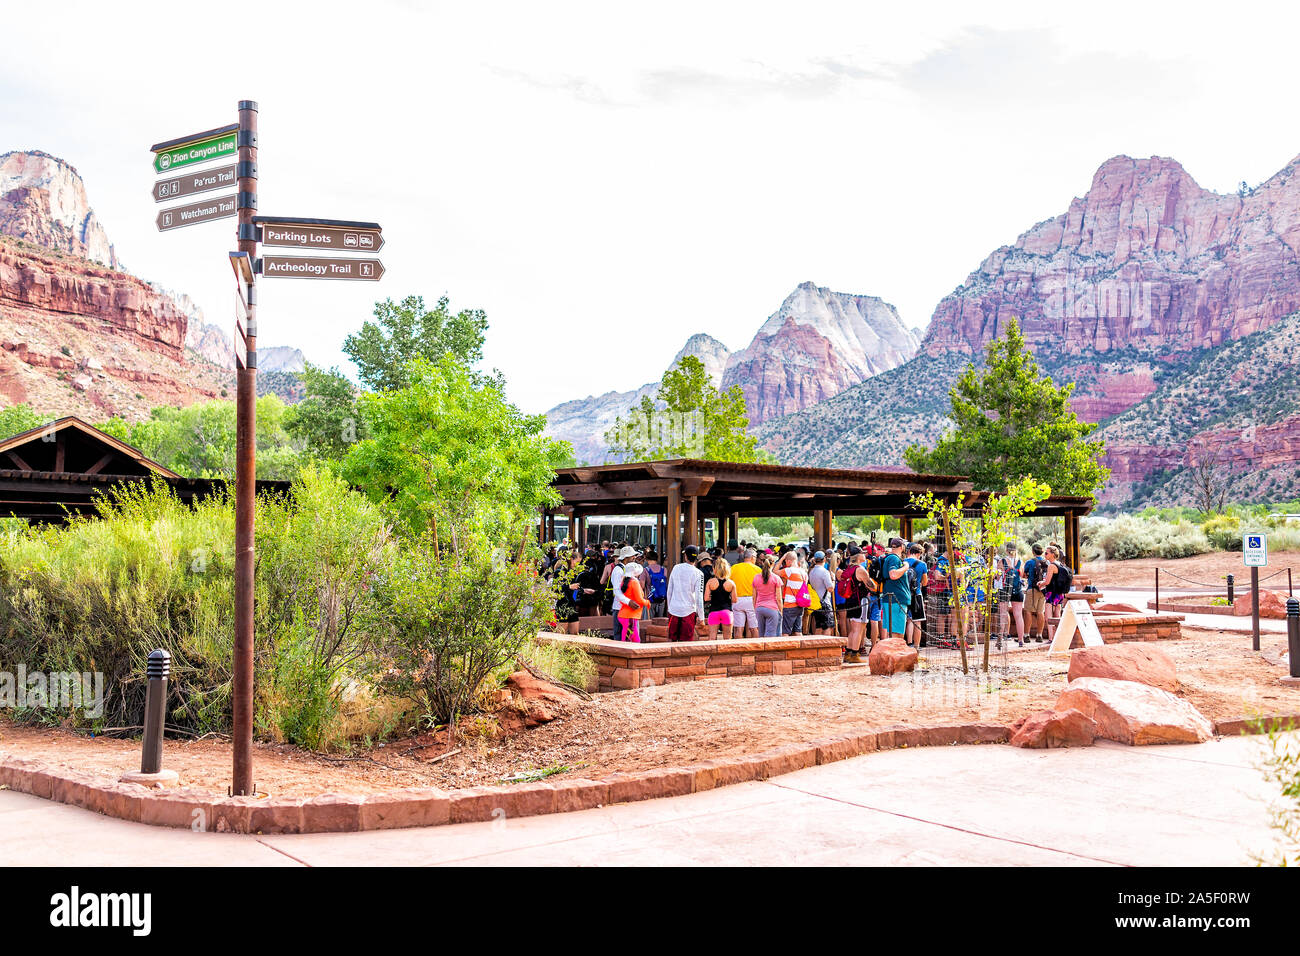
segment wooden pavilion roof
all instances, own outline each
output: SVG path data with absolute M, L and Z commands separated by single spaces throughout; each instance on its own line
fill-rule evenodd
M 18 517 L 33 522 L 60 522 L 70 514 L 90 513 L 104 493 L 123 485 L 157 480 L 164 482 L 186 503 L 224 492 L 227 484 L 224 479 L 187 479 L 144 455 L 141 451 L 74 416 L 68 416 L 0 441 L 0 464 L 13 467 L 0 467 L 0 517 Z M 285 492 L 291 485 L 288 481 L 257 481 L 257 491 Z
M 910 496 L 928 491 L 952 497 L 973 492 L 973 486 L 961 476 L 931 475 L 900 471 L 812 468 L 778 465 L 679 459 L 580 467 L 559 470 L 554 483 L 568 509 L 577 509 L 580 513 L 629 514 L 663 511 L 671 485 L 676 484 L 683 498 L 697 497 L 701 513 L 742 512 L 747 516 L 790 515 L 826 508 L 841 513 L 894 514 L 917 513 L 910 503 Z

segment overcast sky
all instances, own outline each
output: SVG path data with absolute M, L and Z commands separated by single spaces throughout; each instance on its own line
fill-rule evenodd
M 342 363 L 342 339 L 368 317 L 376 299 L 417 294 L 489 313 L 487 363 L 505 372 L 513 400 L 534 412 L 566 399 L 655 380 L 690 333 L 705 331 L 738 349 L 801 280 L 890 300 L 910 326 L 924 327 L 935 305 L 992 251 L 1085 192 L 1097 166 L 1113 154 L 1174 156 L 1203 186 L 1225 192 L 1269 177 L 1300 151 L 1295 119 L 1295 5 L 1087 4 L 1041 4 L 484 3 L 346 2 L 220 4 L 63 2 L 46 12 L 0 0 L 7 24 L 30 21 L 5 42 L 0 64 L 0 149 L 42 149 L 69 160 L 84 176 L 92 204 L 130 271 L 192 295 L 227 331 L 231 323 L 230 221 L 156 233 L 150 144 L 233 121 L 239 98 L 260 101 L 260 203 L 263 214 L 377 220 L 385 227 L 382 283 L 266 280 L 261 291 L 261 343 L 298 346 L 319 365 Z

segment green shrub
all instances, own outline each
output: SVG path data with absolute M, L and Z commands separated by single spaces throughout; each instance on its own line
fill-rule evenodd
M 377 615 L 369 622 L 379 641 L 371 667 L 381 691 L 416 702 L 430 722 L 447 723 L 470 711 L 482 684 L 493 671 L 515 658 L 553 614 L 554 595 L 527 563 L 513 563 L 488 550 L 474 535 L 451 551 L 441 551 L 430 541 L 420 541 L 400 554 L 390 569 L 374 581 Z
M 1241 551 L 1241 523 L 1240 518 L 1234 515 L 1220 515 L 1211 518 L 1202 525 L 1202 529 L 1210 543 L 1215 550 L 1228 551 Z
M 233 608 L 233 506 L 221 496 L 187 506 L 163 484 L 125 486 L 98 504 L 98 517 L 73 518 L 67 525 L 12 530 L 0 560 L 0 665 L 11 671 L 21 662 L 30 670 L 104 673 L 104 712 L 92 727 L 137 727 L 143 724 L 146 656 L 159 646 L 171 654 L 167 725 L 195 733 L 229 730 L 231 707 Z M 338 686 L 368 644 L 357 625 L 375 571 L 387 560 L 388 527 L 380 510 L 337 478 L 309 468 L 301 473 L 288 500 L 258 500 L 255 644 L 257 691 L 255 720 L 260 734 L 313 747 L 332 746 L 331 728 L 338 716 Z
M 593 683 L 597 672 L 594 660 L 582 647 L 565 643 L 541 642 L 530 639 L 519 655 L 533 667 L 560 682 L 571 686 L 586 689 Z
M 1170 523 L 1157 518 L 1144 518 L 1133 516 L 1121 516 L 1117 518 L 1090 518 L 1081 523 L 1082 542 L 1088 560 L 1095 560 L 1102 557 L 1115 560 L 1142 558 L 1180 558 L 1212 551 L 1210 542 L 1200 527 L 1185 520 Z

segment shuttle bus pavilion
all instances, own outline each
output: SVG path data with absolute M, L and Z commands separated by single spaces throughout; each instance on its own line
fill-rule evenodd
M 660 543 L 664 565 L 671 566 L 687 545 L 705 545 L 705 520 L 713 519 L 720 544 L 737 539 L 743 518 L 812 515 L 816 548 L 829 549 L 836 515 L 892 516 L 899 520 L 901 538 L 912 539 L 914 519 L 927 517 L 911 503 L 911 495 L 929 492 L 950 503 L 965 495 L 964 507 L 979 508 L 991 493 L 978 490 L 964 477 L 862 469 L 836 469 L 679 459 L 559 469 L 553 485 L 563 498 L 562 505 L 543 511 L 540 529 L 542 540 L 556 540 L 556 517 L 567 516 L 572 540 L 586 544 L 586 526 L 592 518 L 651 514 L 656 520 L 655 543 Z M 1094 507 L 1092 498 L 1053 495 L 1039 505 L 1032 515 L 1063 517 L 1066 560 L 1074 570 L 1080 566 L 1079 518 Z

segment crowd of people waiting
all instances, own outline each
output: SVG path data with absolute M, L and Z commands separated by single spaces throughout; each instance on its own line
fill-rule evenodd
M 985 583 L 994 590 L 996 608 L 995 641 L 1050 641 L 1074 577 L 1058 544 L 1034 545 L 1022 561 L 1015 544 L 1008 544 L 989 574 L 983 557 L 929 542 L 908 542 L 893 536 L 884 546 L 870 541 L 844 541 L 828 552 L 807 545 L 781 544 L 767 548 L 732 540 L 727 549 L 687 547 L 669 572 L 655 550 L 607 540 L 582 552 L 569 546 L 547 551 L 541 571 L 556 583 L 556 626 L 577 635 L 580 618 L 609 615 L 614 638 L 639 643 L 641 620 L 667 617 L 669 640 L 749 638 L 807 634 L 838 635 L 845 639 L 845 661 L 855 664 L 879 639 L 899 637 L 912 646 L 974 647 L 982 636 L 977 625 L 986 603 Z

